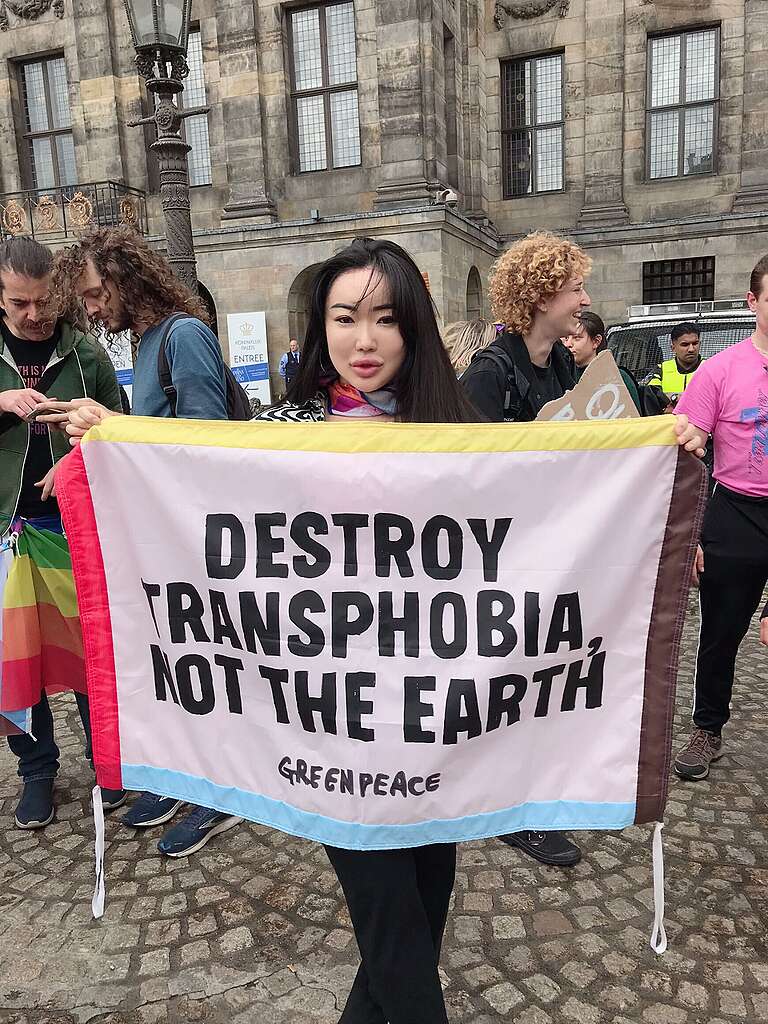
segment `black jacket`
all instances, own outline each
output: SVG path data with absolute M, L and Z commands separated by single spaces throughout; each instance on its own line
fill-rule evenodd
M 460 380 L 470 401 L 489 421 L 527 422 L 534 420 L 547 401 L 540 393 L 537 378 L 525 343 L 519 334 L 504 333 L 489 346 L 476 354 Z M 574 387 L 576 380 L 575 366 L 572 353 L 558 340 L 552 348 L 551 359 L 553 371 L 562 388 L 562 394 Z

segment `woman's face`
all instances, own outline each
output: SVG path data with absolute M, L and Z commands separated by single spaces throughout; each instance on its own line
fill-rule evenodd
M 371 267 L 344 272 L 335 279 L 327 296 L 325 314 L 325 327 L 330 359 L 343 381 L 366 393 L 377 390 L 389 384 L 399 371 L 405 357 L 405 345 L 391 305 L 391 297 L 388 282 L 375 272 L 371 282 Z

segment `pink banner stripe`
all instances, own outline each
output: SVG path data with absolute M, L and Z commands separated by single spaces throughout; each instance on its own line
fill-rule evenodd
M 71 555 L 83 636 L 92 732 L 94 761 L 98 784 L 105 788 L 122 789 L 117 692 L 111 621 L 103 559 L 87 473 L 81 447 L 77 446 L 60 464 L 56 480 L 57 495 Z

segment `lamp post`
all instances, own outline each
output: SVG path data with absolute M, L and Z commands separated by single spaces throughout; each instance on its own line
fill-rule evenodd
M 176 276 L 196 294 L 198 289 L 190 210 L 190 199 L 187 154 L 191 148 L 181 137 L 180 129 L 183 118 L 208 112 L 206 105 L 181 111 L 174 98 L 183 92 L 183 80 L 189 73 L 186 58 L 190 16 L 191 0 L 124 0 L 134 47 L 136 51 L 136 66 L 154 100 L 154 113 L 137 121 L 129 122 L 130 127 L 151 124 L 156 127 L 157 137 L 149 148 L 157 154 L 159 173 L 161 202 L 166 226 L 167 256 Z

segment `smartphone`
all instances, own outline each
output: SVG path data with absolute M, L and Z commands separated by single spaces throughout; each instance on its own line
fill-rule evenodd
M 59 409 L 52 408 L 50 404 L 46 403 L 40 403 L 35 409 L 24 418 L 25 422 L 30 423 L 34 422 L 39 416 L 57 413 L 63 416 L 68 415 Z

